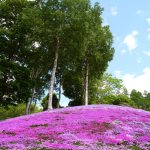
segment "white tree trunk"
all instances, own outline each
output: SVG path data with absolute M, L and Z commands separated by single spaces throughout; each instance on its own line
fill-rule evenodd
M 55 79 L 55 77 L 57 66 L 58 56 L 59 46 L 60 42 L 59 44 L 59 40 L 57 37 L 57 43 L 56 47 L 55 56 L 53 67 L 51 75 L 50 84 L 49 93 L 48 106 L 48 110 L 49 110 L 53 109 L 52 105 L 53 91 Z
M 60 76 L 59 89 L 59 95 L 57 107 L 58 109 L 60 105 L 58 104 L 60 104 L 61 96 L 61 91 L 62 81 L 62 77 Z
M 85 70 L 84 83 L 84 104 L 87 105 L 88 105 L 88 79 L 89 73 L 88 75 L 89 70 L 88 65 L 88 60 L 86 60 L 85 65 Z

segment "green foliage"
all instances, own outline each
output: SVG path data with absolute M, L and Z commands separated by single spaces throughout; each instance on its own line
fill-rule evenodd
M 28 101 L 27 100 L 33 93 L 31 92 L 34 87 L 37 94 L 35 95 L 39 96 L 42 94 L 47 82 L 48 75 L 47 63 L 44 63 L 49 59 L 46 59 L 47 54 L 44 53 L 43 49 L 39 46 L 36 47 L 35 43 L 39 43 L 41 35 L 41 31 L 42 27 L 41 26 L 42 22 L 40 18 L 40 6 L 35 2 L 28 1 L 24 0 L 8 0 L 4 1 L 1 1 L 0 6 L 0 53 L 1 51 L 0 60 L 0 83 L 1 81 L 0 89 L 0 106 L 4 106 L 7 107 L 8 105 L 15 104 Z
M 120 98 L 121 96 L 123 100 L 124 98 L 124 102 L 125 102 L 128 96 L 127 91 L 127 89 L 123 86 L 122 82 L 123 81 L 119 79 L 115 77 L 114 78 L 111 74 L 105 73 L 104 72 L 103 76 L 98 79 L 96 79 L 94 78 L 90 83 L 91 85 L 89 89 L 90 102 L 93 103 L 112 103 L 110 104 L 117 103 L 121 103 L 119 99 L 122 99 Z M 115 101 L 117 102 L 112 102 Z
M 130 100 L 128 96 L 123 94 L 116 95 L 110 94 L 112 95 L 109 95 L 103 98 L 101 103 L 102 103 L 106 104 L 104 103 L 108 104 L 119 105 L 124 105 L 129 106 L 127 105 L 132 106 L 133 105 L 131 101 L 130 103 Z
M 73 48 L 75 48 L 76 50 L 76 45 L 78 46 L 77 48 L 77 53 L 73 52 L 70 54 L 74 56 L 71 57 L 71 64 L 73 64 L 74 65 L 69 65 L 68 71 L 64 76 L 63 87 L 64 91 L 64 95 L 72 99 L 71 103 L 75 105 L 78 104 L 83 104 L 83 100 L 85 88 L 84 84 L 83 84 L 85 80 L 85 73 L 88 65 L 89 78 L 89 82 L 92 82 L 92 80 L 97 78 L 102 75 L 102 74 L 106 69 L 108 65 L 108 62 L 113 59 L 114 50 L 112 47 L 112 35 L 110 31 L 108 26 L 102 26 L 102 20 L 101 16 L 103 9 L 96 3 L 93 8 L 89 3 L 81 3 L 82 8 L 81 12 L 77 12 L 75 17 L 80 19 L 75 24 L 78 28 L 78 30 L 74 30 L 75 37 L 73 40 L 74 44 L 72 44 Z M 76 33 L 76 31 L 79 31 L 80 33 Z M 78 40 L 78 38 L 80 40 L 80 44 Z M 74 101 L 79 101 L 77 102 L 72 102 Z M 89 83 L 89 87 L 91 86 Z
M 48 102 L 49 94 L 46 95 L 48 96 L 45 96 L 42 100 L 41 104 L 43 108 L 43 111 L 47 110 L 48 106 Z M 53 94 L 53 99 L 52 104 L 53 108 L 58 108 L 59 103 L 58 105 L 58 99 L 56 94 Z
M 8 105 L 19 103 L 23 102 L 21 101 L 26 101 L 30 94 L 30 82 L 27 68 L 22 67 L 15 63 L 11 62 L 10 62 L 6 59 L 0 59 L 0 68 L 1 72 L 0 77 L 0 106 L 4 106 L 5 107 Z
M 134 90 L 131 91 L 130 97 L 131 101 L 135 103 L 135 107 L 147 110 L 150 110 L 150 93 L 149 93 L 145 91 L 142 95 L 142 93 L 134 89 Z
M 5 0 L 7 1 L 2 1 L 0 4 L 0 53 L 1 51 L 0 60 L 0 83 L 1 81 L 0 90 L 0 106 L 6 106 L 9 104 L 19 103 L 26 100 L 26 98 L 30 96 L 30 81 L 28 73 L 29 73 L 29 69 L 24 66 L 22 57 L 20 57 L 21 54 L 21 50 L 23 50 L 23 46 L 25 39 L 25 35 L 22 30 L 22 32 L 21 32 L 20 28 L 22 28 L 19 22 L 19 18 L 23 9 L 27 6 L 27 2 L 24 0 L 19 1 L 17 0 Z
M 26 104 L 21 104 L 14 106 L 9 106 L 6 110 L 4 107 L 0 107 L 0 120 L 2 120 L 15 117 L 24 115 L 25 113 Z M 34 109 L 34 106 L 32 104 L 31 109 L 31 113 L 38 112 L 42 111 L 37 107 Z
M 133 89 L 130 95 L 129 95 L 126 88 L 123 85 L 122 80 L 119 79 L 109 74 L 105 73 L 100 79 L 92 79 L 94 80 L 90 83 L 91 85 L 89 90 L 90 102 L 92 104 L 107 104 L 122 105 L 131 106 L 137 108 L 145 109 L 146 110 L 150 110 L 150 93 L 146 92 L 146 91 L 142 94 L 141 92 L 134 90 Z
M 79 70 L 74 70 L 76 71 L 71 71 L 64 76 L 63 85 L 64 95 L 68 97 L 72 100 L 69 104 L 69 106 L 76 106 L 81 105 L 83 104 L 82 97 L 83 99 L 83 94 L 82 81 L 83 83 L 81 76 L 82 75 L 78 73 L 80 73 Z

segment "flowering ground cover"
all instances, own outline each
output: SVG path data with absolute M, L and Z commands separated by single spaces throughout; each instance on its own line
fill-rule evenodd
M 31 115 L 19 117 L 0 122 L 0 149 L 5 150 L 5 149 L 18 150 L 34 150 L 39 149 L 43 150 L 52 149 L 68 149 L 79 150 L 77 149 L 86 150 L 125 150 L 129 149 L 138 150 L 138 149 L 149 150 L 150 148 L 150 112 L 145 111 L 128 107 L 109 105 L 91 105 L 89 106 L 83 106 L 68 108 L 53 110 L 49 112 L 47 111 Z

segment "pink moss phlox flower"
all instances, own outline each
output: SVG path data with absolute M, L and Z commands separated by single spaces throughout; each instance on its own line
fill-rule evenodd
M 105 150 L 109 149 L 114 150 L 133 149 L 135 147 L 145 150 L 150 149 L 150 112 L 138 109 L 135 109 L 128 107 L 109 105 L 91 105 L 89 106 L 81 106 L 69 108 L 59 109 L 53 110 L 49 112 L 47 111 L 39 113 L 26 116 L 18 117 L 0 122 L 0 149 L 15 149 L 20 150 L 29 149 L 71 149 L 76 150 L 80 149 L 91 150 Z

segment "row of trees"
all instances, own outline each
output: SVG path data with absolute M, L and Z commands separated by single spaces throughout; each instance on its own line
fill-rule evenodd
M 145 91 L 146 92 L 142 93 L 134 89 L 135 90 L 132 90 L 130 94 L 128 92 L 126 88 L 124 87 L 123 82 L 122 80 L 112 76 L 111 74 L 105 73 L 100 77 L 102 78 L 95 80 L 95 82 L 90 83 L 89 94 L 89 103 L 92 104 L 105 104 L 122 105 L 129 106 L 137 108 L 145 109 L 146 110 L 150 110 L 150 93 Z M 68 105 L 69 106 L 77 106 L 82 105 L 82 99 L 80 99 L 80 95 L 79 92 L 81 92 L 79 88 L 79 90 L 71 90 L 71 88 L 69 93 L 68 91 L 68 98 L 69 96 L 71 100 Z M 48 94 L 42 101 L 43 110 L 45 110 L 47 109 L 48 101 Z M 58 102 L 58 95 L 54 95 L 53 107 L 56 108 L 57 108 Z M 77 83 L 79 82 L 75 82 L 73 83 Z M 72 83 L 69 84 L 72 85 Z
M 143 109 L 148 110 L 150 111 L 150 92 L 144 91 L 146 92 L 142 93 L 141 92 L 134 89 L 134 91 L 133 89 L 130 95 L 130 99 L 134 102 L 136 107 L 139 108 Z
M 142 93 L 138 91 L 134 90 L 129 94 L 128 94 L 126 89 L 123 85 L 122 80 L 119 79 L 107 73 L 104 73 L 104 74 L 99 81 L 98 79 L 93 86 L 90 85 L 89 93 L 90 99 L 89 103 L 92 104 L 105 104 L 122 105 L 129 106 L 137 108 L 145 109 L 150 111 L 150 93 L 146 92 Z M 16 106 L 9 106 L 9 109 L 7 110 L 5 109 L 0 107 L 0 120 L 1 120 L 22 115 L 24 114 L 25 104 L 20 104 Z M 47 110 L 48 106 L 48 100 L 49 94 L 46 95 L 41 102 L 43 109 L 40 109 L 33 104 L 31 106 L 31 113 L 36 112 L 43 111 Z M 75 106 L 82 105 L 82 100 L 76 99 L 76 97 L 77 96 L 73 97 L 69 104 L 69 106 Z M 53 108 L 58 108 L 59 104 L 59 93 L 53 95 L 53 102 L 52 104 Z
M 89 103 L 92 104 L 106 104 L 121 105 L 130 106 L 136 108 L 138 108 L 150 111 L 150 92 L 146 91 L 143 93 L 134 89 L 132 90 L 130 94 L 128 92 L 126 88 L 125 86 L 124 88 L 123 82 L 122 80 L 112 76 L 111 74 L 105 73 L 103 75 L 100 79 L 95 80 L 95 82 L 90 83 L 89 94 Z M 69 106 L 75 106 L 82 105 L 82 99 L 78 99 L 80 98 L 75 95 L 72 95 L 72 99 L 69 103 Z
M 88 98 L 93 94 L 92 90 L 88 93 L 89 90 L 101 76 L 108 66 L 108 62 L 112 60 L 114 52 L 112 45 L 112 35 L 109 29 L 109 26 L 103 26 L 101 15 L 103 10 L 97 3 L 92 7 L 89 0 L 75 0 L 71 1 L 65 0 L 37 0 L 33 1 L 21 0 L 1 0 L 0 3 L 0 79 L 1 84 L 0 88 L 0 106 L 5 106 L 12 105 L 24 102 L 26 103 L 26 114 L 29 113 L 32 101 L 40 98 L 46 88 L 49 88 L 49 93 L 48 110 L 52 109 L 52 100 L 54 88 L 58 90 L 61 94 L 61 89 L 64 89 L 64 95 L 72 99 L 77 100 L 86 105 L 88 104 Z M 59 101 L 60 99 L 60 95 L 59 93 Z

